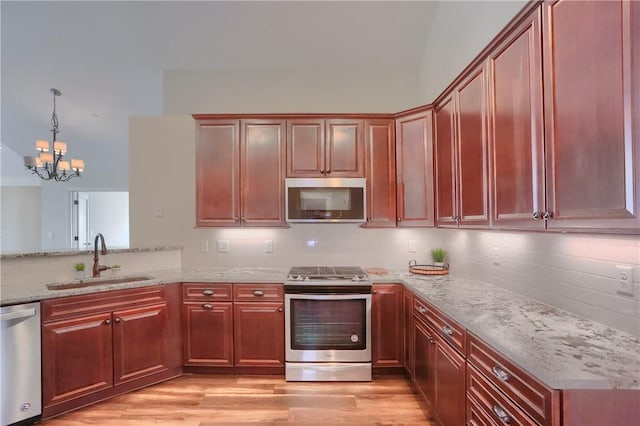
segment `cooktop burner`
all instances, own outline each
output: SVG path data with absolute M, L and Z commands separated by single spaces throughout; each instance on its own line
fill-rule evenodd
M 356 266 L 338 266 L 334 267 L 322 266 L 302 266 L 291 268 L 287 276 L 286 282 L 291 283 L 308 283 L 325 282 L 333 284 L 341 283 L 358 283 L 360 282 L 369 283 L 369 278 L 365 271 L 360 267 Z

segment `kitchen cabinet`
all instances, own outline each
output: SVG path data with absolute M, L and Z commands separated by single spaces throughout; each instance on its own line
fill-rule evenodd
M 239 367 L 260 367 L 277 368 L 277 372 L 284 371 L 284 290 L 282 285 L 278 284 L 234 284 L 234 366 Z
M 543 60 L 547 204 L 545 212 L 547 229 L 582 230 L 597 229 L 640 232 L 640 203 L 638 199 L 640 186 L 640 113 L 640 91 L 637 86 L 640 81 L 640 37 L 640 8 L 637 2 L 615 0 L 604 2 L 550 1 L 543 3 Z M 583 32 L 583 28 L 597 28 L 598 31 Z
M 250 120 L 198 119 L 196 151 L 196 227 L 216 226 L 231 227 L 246 226 L 285 226 L 284 213 L 284 180 L 286 153 L 285 148 L 285 120 L 250 119 Z
M 183 356 L 185 366 L 200 366 L 233 367 L 233 321 L 232 284 L 218 283 L 183 283 L 183 325 L 184 345 Z
M 366 198 L 367 220 L 363 227 L 370 228 L 396 227 L 396 167 L 394 121 L 390 119 L 366 119 L 364 123 L 365 133 L 365 162 L 367 191 Z
M 371 315 L 372 327 L 372 360 L 373 368 L 396 367 L 401 368 L 403 365 L 403 310 L 402 312 L 404 294 L 403 293 L 404 288 L 402 284 L 374 284 L 372 291 L 372 311 Z
M 414 365 L 414 359 L 413 320 L 413 292 L 407 288 L 404 288 L 403 293 L 403 306 L 404 328 L 403 336 L 404 340 L 403 361 L 404 367 L 409 377 L 413 377 Z
M 492 181 L 492 226 L 499 228 L 524 228 L 543 229 L 545 220 L 534 220 L 534 213 L 546 211 L 545 200 L 544 134 L 542 99 L 541 11 L 539 7 L 514 29 L 505 40 L 490 52 L 488 59 L 490 81 L 489 85 L 491 105 L 490 110 Z M 541 216 L 545 213 L 537 213 Z
M 435 146 L 437 225 L 441 227 L 487 227 L 489 223 L 489 210 L 487 116 L 487 95 L 485 66 L 481 66 L 474 69 L 447 95 L 437 102 L 435 110 Z
M 395 125 L 396 131 L 396 162 L 397 184 L 397 227 L 427 227 L 434 226 L 433 145 L 433 112 L 431 108 L 422 108 L 404 113 L 397 116 Z
M 127 391 L 176 376 L 180 373 L 179 362 L 173 352 L 173 347 L 179 343 L 179 312 L 176 316 L 178 294 L 175 287 L 168 288 L 156 286 L 141 289 L 121 290 L 104 293 L 50 299 L 42 302 L 43 321 L 42 338 L 43 417 L 48 417 Z
M 414 297 L 414 380 L 419 390 L 432 408 L 434 413 L 443 425 L 460 425 L 465 423 L 465 382 L 466 364 L 464 353 L 465 330 L 452 320 L 439 313 L 435 308 L 418 297 Z
M 364 177 L 365 168 L 363 120 L 358 119 L 336 118 L 293 118 L 287 120 L 287 177 Z

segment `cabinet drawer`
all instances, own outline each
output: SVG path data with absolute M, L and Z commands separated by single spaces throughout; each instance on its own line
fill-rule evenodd
M 528 416 L 492 384 L 480 373 L 472 366 L 468 366 L 467 371 L 467 406 L 470 400 L 476 402 L 476 408 L 484 412 L 484 419 L 491 419 L 495 424 L 522 425 L 533 426 L 547 423 L 538 423 Z M 469 412 L 469 406 L 466 411 Z
M 551 424 L 554 398 L 558 398 L 558 392 L 547 388 L 490 347 L 474 335 L 468 334 L 467 361 L 479 370 L 492 383 L 501 390 L 530 416 L 541 424 Z
M 120 309 L 161 303 L 165 301 L 165 287 L 156 285 L 154 286 L 144 287 L 132 289 L 118 290 L 94 293 L 84 295 L 68 296 L 44 300 L 41 304 L 42 321 L 45 322 L 56 320 L 79 317 L 91 314 L 105 312 L 109 312 L 115 309 Z
M 233 284 L 234 301 L 252 301 L 256 302 L 263 301 L 284 301 L 284 296 L 283 285 L 281 284 L 246 283 L 246 284 Z
M 232 284 L 228 283 L 183 283 L 183 300 L 196 301 L 232 301 Z
M 462 354 L 465 355 L 465 340 L 466 330 L 458 324 L 437 310 L 431 305 L 418 297 L 414 297 L 414 314 L 423 319 L 435 330 L 455 349 Z

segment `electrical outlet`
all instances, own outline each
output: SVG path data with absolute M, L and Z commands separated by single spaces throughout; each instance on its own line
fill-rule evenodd
M 633 290 L 632 267 L 624 265 L 616 265 L 617 275 L 617 293 L 628 296 L 633 296 Z
M 265 253 L 273 253 L 273 240 L 265 240 L 264 243 L 264 247 Z
M 229 251 L 229 241 L 227 240 L 217 240 L 217 252 L 220 253 L 228 253 Z
M 408 243 L 408 252 L 416 252 L 416 240 L 409 240 Z
M 493 247 L 492 252 L 492 264 L 497 267 L 498 266 L 500 266 L 500 252 L 499 247 Z

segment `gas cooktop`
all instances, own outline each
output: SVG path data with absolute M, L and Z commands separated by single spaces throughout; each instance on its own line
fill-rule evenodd
M 346 283 L 350 284 L 357 283 L 370 283 L 370 279 L 366 273 L 361 267 L 355 266 L 338 266 L 334 267 L 324 266 L 301 266 L 297 267 L 292 267 L 289 271 L 285 283 L 320 283 L 324 282 L 332 284 Z

